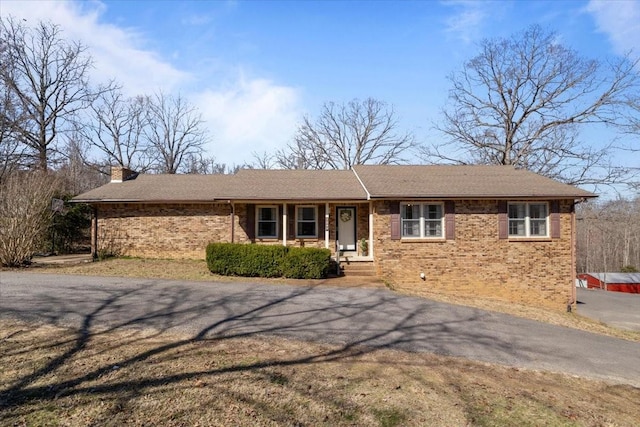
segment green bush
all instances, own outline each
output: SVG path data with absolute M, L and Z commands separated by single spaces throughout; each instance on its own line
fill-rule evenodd
M 328 249 L 308 248 L 290 247 L 288 253 L 284 260 L 283 271 L 283 276 L 288 278 L 305 279 L 319 279 L 327 277 L 330 265 L 330 252 Z
M 308 248 L 291 248 L 277 245 L 271 246 L 250 244 L 212 243 L 207 246 L 206 257 L 208 268 L 214 274 L 250 277 L 277 277 L 298 278 L 326 278 L 330 263 L 330 251 L 326 249 Z
M 221 243 L 212 243 L 207 246 L 207 262 L 209 270 L 213 273 L 223 275 L 231 275 L 251 277 L 278 277 L 282 276 L 282 259 L 285 257 L 287 248 L 280 246 L 264 246 L 245 244 Z
M 49 230 L 48 240 L 44 249 L 50 248 L 52 252 L 59 253 L 72 253 L 79 249 L 89 248 L 91 243 L 90 231 L 91 221 L 91 207 L 86 204 L 75 204 L 68 203 L 69 196 L 64 196 L 65 208 L 63 213 L 56 213 L 53 217 L 52 225 Z

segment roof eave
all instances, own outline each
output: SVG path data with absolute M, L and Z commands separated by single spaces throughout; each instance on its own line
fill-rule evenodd
M 371 200 L 389 200 L 412 199 L 445 199 L 449 200 L 453 199 L 458 200 L 507 200 L 530 199 L 561 200 L 571 199 L 575 200 L 598 197 L 598 195 L 591 194 L 589 195 L 561 195 L 553 194 L 547 195 L 543 194 L 527 195 L 497 195 L 493 194 L 483 195 L 456 194 L 448 195 L 441 195 L 433 194 L 431 195 L 371 195 Z
M 98 203 L 228 203 L 232 200 L 226 199 L 71 199 L 70 202 L 77 203 L 97 204 Z
M 294 198 L 290 199 L 274 198 L 243 198 L 239 199 L 231 198 L 201 199 L 74 199 L 70 201 L 74 203 L 86 203 L 90 204 L 107 203 L 175 203 L 229 203 L 233 202 L 237 203 L 248 202 L 253 203 L 257 202 L 284 203 L 309 202 L 321 203 L 330 202 L 367 202 L 366 197 L 347 197 L 341 198 L 337 197 L 327 198 Z

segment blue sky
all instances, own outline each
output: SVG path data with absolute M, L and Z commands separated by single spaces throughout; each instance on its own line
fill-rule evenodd
M 181 93 L 199 107 L 210 131 L 209 153 L 228 165 L 250 160 L 252 151 L 269 152 L 282 147 L 290 140 L 302 115 L 314 116 L 326 101 L 344 102 L 357 98 L 373 97 L 391 104 L 395 109 L 402 129 L 413 131 L 420 142 L 435 143 L 440 137 L 431 128 L 446 104 L 449 84 L 445 77 L 477 53 L 477 43 L 484 38 L 507 36 L 535 23 L 556 31 L 561 42 L 590 57 L 602 59 L 633 50 L 640 55 L 640 0 L 608 1 L 352 1 L 80 1 L 24 1 L 2 0 L 0 12 L 33 21 L 44 19 L 60 24 L 69 38 L 78 39 L 88 45 L 95 60 L 94 82 L 116 78 L 130 95 L 161 90 L 171 93 Z M 616 136 L 598 131 L 598 139 L 607 140 Z M 638 164 L 639 159 L 625 159 Z

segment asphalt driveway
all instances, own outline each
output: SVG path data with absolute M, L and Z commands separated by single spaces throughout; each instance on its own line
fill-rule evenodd
M 578 314 L 588 317 L 618 328 L 630 330 L 640 331 L 640 294 L 636 294 L 606 291 L 595 289 L 577 288 L 577 310 Z
M 1 272 L 0 277 L 0 316 L 32 320 L 75 327 L 84 331 L 99 327 L 130 328 L 148 328 L 189 333 L 196 337 L 272 335 L 337 344 L 345 347 L 388 348 L 418 352 L 429 352 L 518 367 L 562 372 L 640 386 L 640 344 L 486 311 L 398 295 L 385 289 L 366 289 L 225 283 L 184 282 L 163 280 L 34 274 L 21 272 Z

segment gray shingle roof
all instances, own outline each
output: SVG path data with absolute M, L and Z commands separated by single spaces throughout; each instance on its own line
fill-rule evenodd
M 110 183 L 75 197 L 75 201 L 91 202 L 96 201 L 116 202 L 137 201 L 211 201 L 220 199 L 222 195 L 231 193 L 234 185 L 233 176 L 227 175 L 195 175 L 139 174 L 137 178 L 118 183 Z
M 428 198 L 531 198 L 538 197 L 561 198 L 572 198 L 595 197 L 594 194 L 525 170 L 519 170 L 509 166 L 467 165 L 357 165 L 354 169 L 372 198 L 400 198 L 405 197 Z
M 306 170 L 242 170 L 235 175 L 163 175 L 141 174 L 136 178 L 119 183 L 110 183 L 75 197 L 74 201 L 93 202 L 99 201 L 110 202 L 138 201 L 143 202 L 158 202 L 162 201 L 173 202 L 231 200 L 366 200 L 366 193 L 352 171 Z
M 367 194 L 352 171 L 344 170 L 268 170 L 247 169 L 237 172 L 236 199 L 305 200 L 366 200 Z
M 222 200 L 283 200 L 314 201 L 367 200 L 367 190 L 371 198 L 392 198 L 399 199 L 422 198 L 572 198 L 595 197 L 592 193 L 540 176 L 534 173 L 505 166 L 416 166 L 390 165 L 378 166 L 360 165 L 354 167 L 354 171 L 338 170 L 241 170 L 235 175 L 162 175 L 140 174 L 137 178 L 118 183 L 110 183 L 75 197 L 76 202 L 200 202 Z

